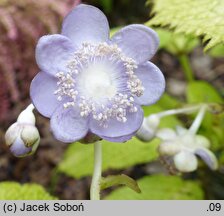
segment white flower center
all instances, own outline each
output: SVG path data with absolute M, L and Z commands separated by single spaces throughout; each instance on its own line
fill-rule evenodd
M 115 97 L 114 96 L 116 95 L 117 91 L 116 83 L 114 81 L 111 75 L 112 73 L 113 75 L 113 70 L 106 65 L 104 64 L 96 63 L 98 64 L 90 64 L 88 68 L 84 69 L 79 78 L 78 79 L 79 86 L 82 87 L 84 93 L 85 90 L 86 99 L 91 99 L 95 101 L 102 99 Z
M 80 115 L 84 117 L 91 115 L 104 126 L 106 126 L 106 121 L 111 118 L 115 118 L 119 121 L 126 122 L 128 112 L 137 112 L 137 107 L 135 107 L 134 98 L 135 96 L 140 97 L 143 93 L 144 89 L 141 82 L 135 74 L 135 70 L 137 66 L 134 60 L 125 56 L 117 46 L 118 45 L 109 45 L 105 43 L 101 43 L 96 45 L 89 43 L 83 43 L 81 48 L 75 52 L 73 56 L 67 65 L 69 71 L 56 73 L 58 80 L 57 84 L 59 88 L 53 93 L 57 95 L 57 99 L 65 101 L 64 106 L 66 108 L 72 106 L 78 106 L 80 110 Z

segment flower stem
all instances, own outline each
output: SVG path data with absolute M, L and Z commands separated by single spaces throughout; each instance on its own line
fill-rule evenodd
M 184 113 L 190 113 L 194 112 L 198 110 L 203 106 L 201 105 L 197 105 L 195 106 L 187 107 L 178 109 L 174 109 L 165 111 L 155 114 L 156 115 L 160 118 L 163 117 L 171 115 L 179 114 Z
M 100 200 L 100 183 L 101 179 L 102 165 L 102 144 L 100 142 L 96 142 L 95 144 L 94 142 L 94 168 L 92 180 L 90 191 L 90 199 L 93 200 Z
M 185 54 L 183 54 L 178 57 L 178 58 L 181 65 L 183 69 L 185 76 L 186 80 L 189 82 L 193 81 L 194 79 L 193 71 L 192 70 L 189 60 L 188 56 Z
M 205 105 L 203 105 L 197 115 L 194 121 L 189 129 L 189 132 L 193 134 L 196 134 L 198 130 L 199 129 L 201 124 L 204 117 L 207 106 Z

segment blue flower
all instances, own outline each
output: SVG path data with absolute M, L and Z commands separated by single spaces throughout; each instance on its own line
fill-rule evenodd
M 155 53 L 158 47 L 159 42 L 157 34 L 151 29 L 143 25 L 136 24 L 127 26 L 118 31 L 110 40 L 109 35 L 109 27 L 108 22 L 105 16 L 100 10 L 95 7 L 81 4 L 68 14 L 63 22 L 61 34 L 49 35 L 41 37 L 37 45 L 36 52 L 36 60 L 39 67 L 40 71 L 32 81 L 30 93 L 34 105 L 39 112 L 50 119 L 51 129 L 56 139 L 65 142 L 73 142 L 94 135 L 103 139 L 116 142 L 122 142 L 131 138 L 141 126 L 143 119 L 143 113 L 141 105 L 149 105 L 155 103 L 160 97 L 164 91 L 165 83 L 163 75 L 159 69 L 152 63 L 148 61 Z

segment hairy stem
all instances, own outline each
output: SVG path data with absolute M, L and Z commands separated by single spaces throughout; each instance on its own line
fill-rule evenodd
M 96 142 L 95 144 L 94 142 L 94 168 L 92 180 L 90 191 L 90 199 L 93 200 L 100 200 L 100 183 L 101 179 L 102 165 L 102 144 L 100 142 Z
M 181 65 L 183 69 L 185 76 L 186 80 L 190 82 L 194 80 L 194 76 L 190 63 L 188 56 L 185 54 L 183 54 L 178 57 L 180 58 L 178 58 Z

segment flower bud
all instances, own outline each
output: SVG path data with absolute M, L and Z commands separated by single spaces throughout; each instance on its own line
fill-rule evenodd
M 31 105 L 33 104 L 29 105 L 26 109 L 21 112 L 17 119 L 18 124 L 19 123 L 23 123 L 23 124 L 25 123 L 35 125 L 35 117 L 32 111 L 33 111 L 33 105 Z
M 155 136 L 157 130 L 160 122 L 160 118 L 155 114 L 153 114 L 146 118 L 144 118 L 143 123 L 139 130 L 137 132 L 136 137 L 143 141 L 147 142 L 148 141 L 152 140 Z
M 191 172 L 196 170 L 198 165 L 197 159 L 195 155 L 193 153 L 185 151 L 181 151 L 181 152 L 175 155 L 174 158 L 174 162 L 175 166 L 179 171 L 184 172 Z
M 33 154 L 36 150 L 39 144 L 40 138 L 40 136 L 38 130 L 35 126 L 35 117 L 32 111 L 32 108 L 28 108 L 23 111 L 19 116 L 16 123 L 15 123 L 10 126 L 6 132 L 5 137 L 6 144 L 9 148 L 12 154 L 16 156 L 17 157 L 22 157 Z

